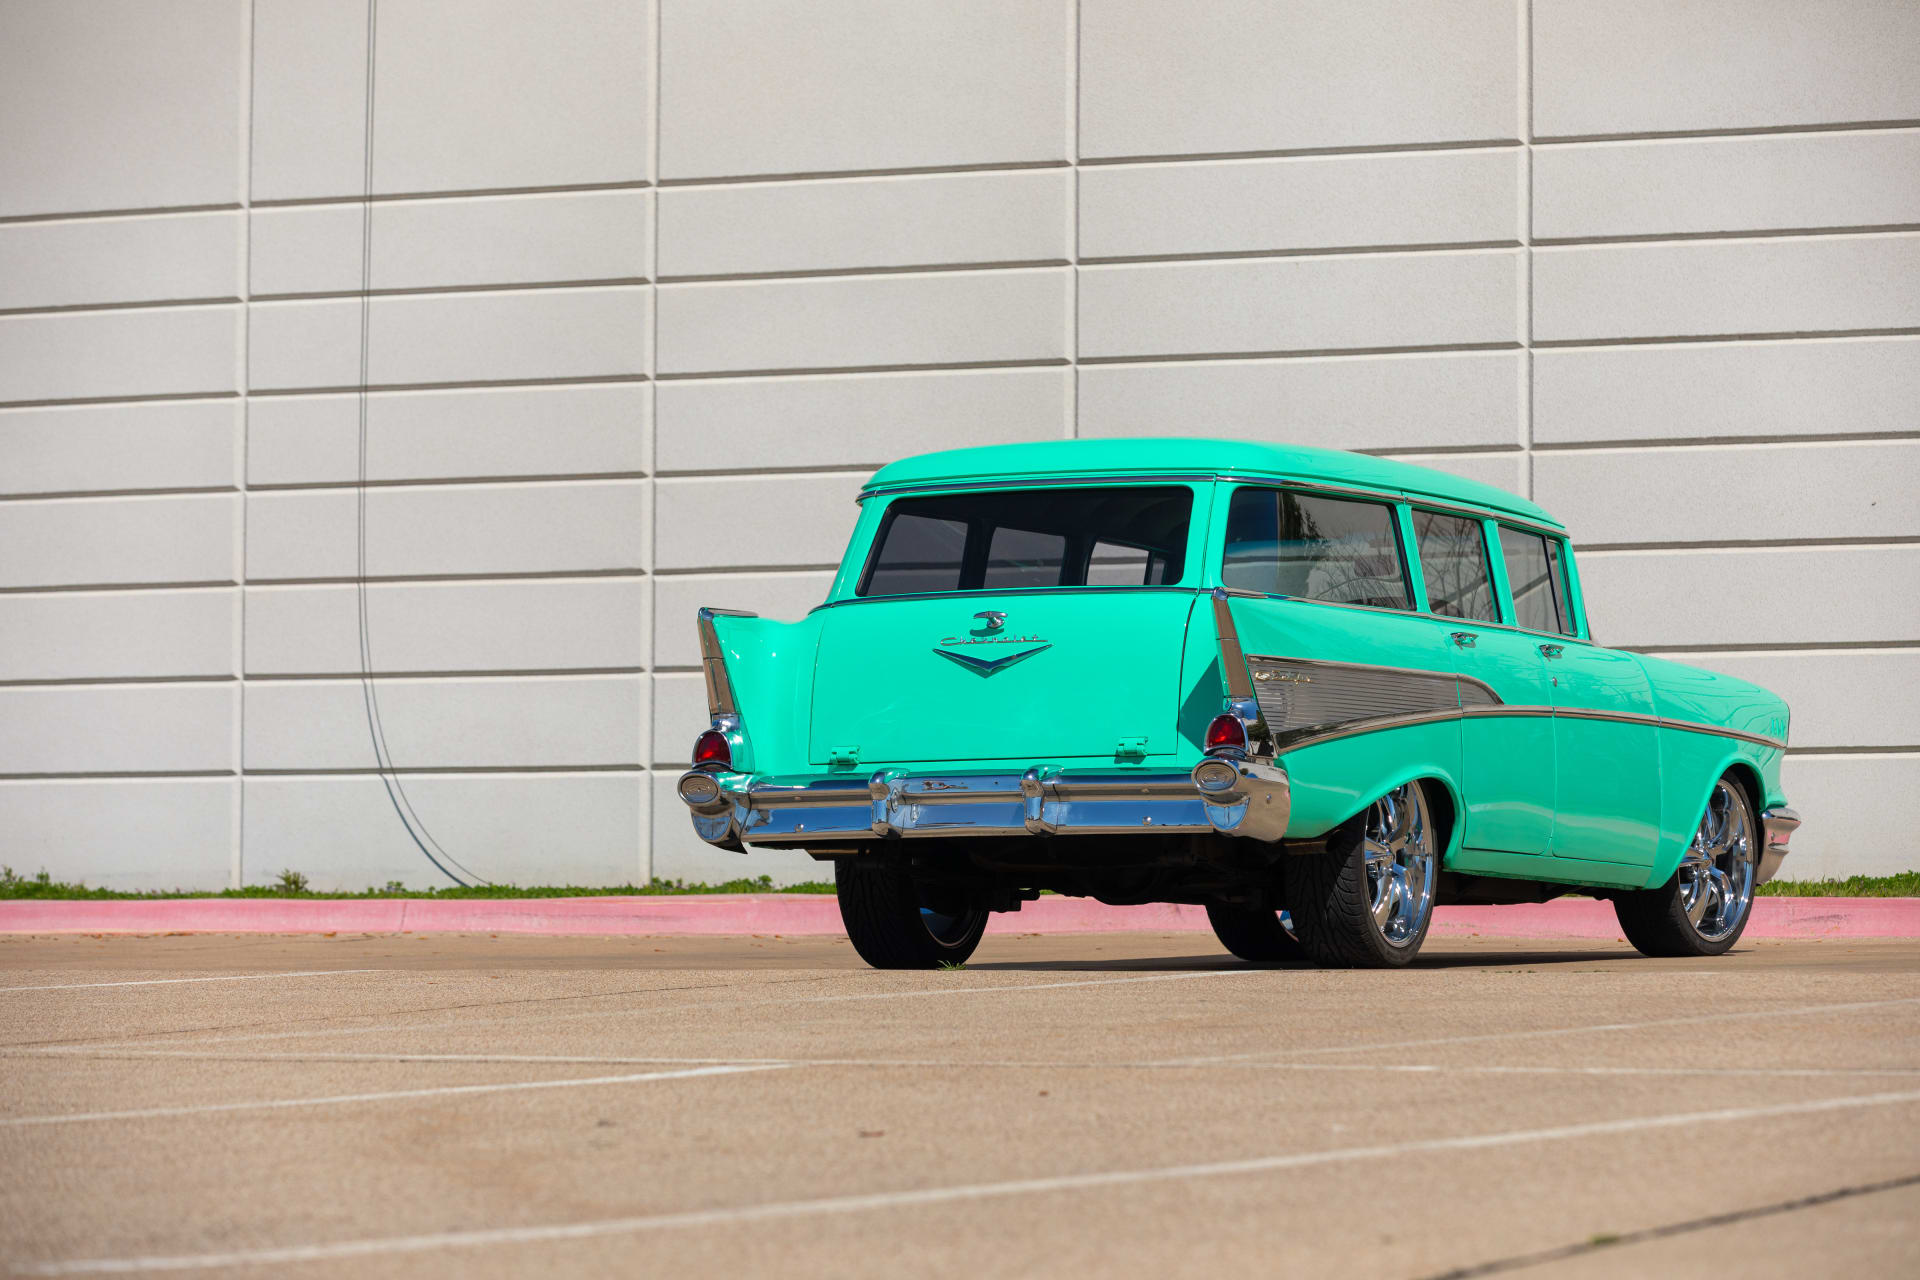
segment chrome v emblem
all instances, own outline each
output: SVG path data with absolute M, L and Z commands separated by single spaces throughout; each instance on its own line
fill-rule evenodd
M 996 658 L 988 658 L 949 648 L 934 648 L 934 652 L 952 660 L 964 667 L 984 675 L 990 675 L 1052 647 L 1051 643 L 1043 643 L 1034 648 Z

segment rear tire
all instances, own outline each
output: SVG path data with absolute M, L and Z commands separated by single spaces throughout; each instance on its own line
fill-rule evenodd
M 1649 957 L 1703 957 L 1723 954 L 1735 945 L 1750 920 L 1759 832 L 1749 797 L 1732 777 L 1722 777 L 1716 785 L 1695 836 L 1675 875 L 1657 889 L 1621 893 L 1614 900 L 1616 916 L 1629 943 Z
M 1341 968 L 1403 967 L 1413 961 L 1429 929 L 1439 862 L 1438 840 L 1423 786 L 1415 781 L 1394 790 L 1332 833 L 1325 853 L 1290 857 L 1285 862 L 1286 896 L 1296 937 L 1306 954 L 1319 966 Z
M 1278 910 L 1226 905 L 1209 905 L 1206 909 L 1211 926 L 1221 944 L 1233 955 L 1243 960 L 1257 963 L 1298 962 L 1306 959 L 1306 954 L 1297 940 L 1284 925 Z
M 849 938 L 859 956 L 876 969 L 928 969 L 964 963 L 975 950 L 985 929 L 989 912 L 973 907 L 952 915 L 936 912 L 923 905 L 923 895 L 907 872 L 884 864 L 847 859 L 837 861 L 835 875 L 839 909 Z

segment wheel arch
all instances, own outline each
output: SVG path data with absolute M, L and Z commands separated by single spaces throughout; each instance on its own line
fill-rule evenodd
M 1765 781 L 1756 765 L 1735 746 L 1715 755 L 1713 766 L 1690 779 L 1681 793 L 1686 802 L 1682 807 L 1669 808 L 1661 848 L 1646 887 L 1650 888 L 1662 885 L 1676 873 L 1717 785 L 1722 778 L 1731 777 L 1750 803 L 1756 823 L 1765 806 Z

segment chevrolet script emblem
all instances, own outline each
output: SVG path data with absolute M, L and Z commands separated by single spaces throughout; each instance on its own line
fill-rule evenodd
M 1052 647 L 1050 643 L 1035 635 L 998 635 L 1004 626 L 1006 614 L 999 611 L 985 611 L 973 616 L 986 622 L 983 629 L 993 634 L 985 636 L 947 637 L 933 651 L 985 677 Z M 995 647 L 1005 645 L 1031 646 L 1016 652 L 998 654 L 968 652 L 976 647 Z

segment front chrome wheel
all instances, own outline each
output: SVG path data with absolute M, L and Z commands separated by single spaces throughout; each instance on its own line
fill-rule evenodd
M 1729 938 L 1743 925 L 1751 906 L 1758 857 L 1754 823 L 1749 803 L 1740 789 L 1723 777 L 1715 786 L 1696 834 L 1678 870 L 1678 894 L 1686 919 L 1703 940 L 1712 943 Z
M 1432 908 L 1437 859 L 1434 852 L 1428 808 L 1422 787 L 1408 783 L 1378 800 L 1366 816 L 1361 843 L 1367 878 L 1371 918 L 1387 945 L 1403 948 L 1414 945 L 1424 932 Z

